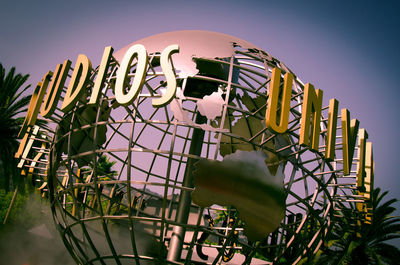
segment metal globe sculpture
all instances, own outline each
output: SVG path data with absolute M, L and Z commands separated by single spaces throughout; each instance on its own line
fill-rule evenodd
M 334 159 L 327 159 L 325 154 L 328 144 L 320 147 L 305 143 L 301 130 L 318 134 L 315 138 L 328 141 L 327 108 L 322 110 L 322 118 L 305 129 L 301 125 L 304 98 L 308 93 L 309 85 L 305 85 L 281 62 L 252 44 L 228 35 L 203 31 L 180 31 L 156 35 L 135 42 L 113 54 L 110 47 L 106 47 L 101 66 L 85 74 L 84 67 L 77 72 L 77 78 L 87 75 L 89 80 L 75 102 L 68 108 L 60 103 L 49 118 L 53 123 L 49 129 L 35 127 L 34 136 L 46 144 L 36 148 L 39 156 L 31 161 L 41 161 L 41 165 L 29 164 L 30 169 L 36 167 L 45 178 L 41 189 L 47 192 L 51 202 L 54 219 L 67 249 L 78 264 L 244 264 L 295 263 L 317 252 L 329 230 L 338 183 L 337 178 L 343 170 Z M 281 121 L 268 126 L 266 118 L 269 114 Z M 74 93 L 73 89 L 60 92 L 65 101 Z M 288 118 L 286 131 L 280 131 L 279 124 L 284 123 L 285 110 Z M 268 113 L 267 104 L 275 106 L 275 114 Z M 124 103 L 119 98 L 127 97 L 131 92 L 136 94 Z M 172 86 L 173 94 L 164 102 Z

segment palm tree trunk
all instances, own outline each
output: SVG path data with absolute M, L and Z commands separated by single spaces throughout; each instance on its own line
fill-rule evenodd
M 6 224 L 8 218 L 10 214 L 16 198 L 16 196 L 18 192 L 18 185 L 16 185 L 16 188 L 15 188 L 13 196 L 7 211 L 4 221 L 3 220 L 3 225 Z

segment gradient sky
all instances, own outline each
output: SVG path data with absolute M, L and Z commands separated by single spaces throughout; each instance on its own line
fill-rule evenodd
M 253 43 L 285 63 L 304 83 L 311 83 L 324 91 L 324 107 L 333 96 L 339 100 L 339 108 L 349 108 L 352 118 L 359 118 L 361 128 L 366 128 L 374 147 L 374 156 L 376 163 L 375 186 L 390 191 L 389 197 L 400 198 L 400 175 L 398 171 L 400 160 L 398 155 L 400 128 L 398 97 L 400 70 L 399 32 L 400 20 L 400 1 L 355 1 L 265 1 L 247 0 L 159 1 L 35 1 L 3 0 L 0 9 L 0 61 L 7 70 L 12 66 L 16 66 L 18 72 L 31 74 L 30 83 L 36 84 L 48 70 L 54 70 L 55 66 L 68 58 L 74 63 L 79 53 L 87 54 L 95 67 L 99 64 L 104 47 L 111 45 L 117 50 L 134 41 L 158 33 L 176 30 L 191 29 L 209 30 L 229 34 Z

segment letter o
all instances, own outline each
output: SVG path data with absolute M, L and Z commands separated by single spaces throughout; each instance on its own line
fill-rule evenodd
M 140 44 L 136 44 L 129 48 L 125 54 L 123 58 L 119 69 L 118 69 L 115 88 L 115 94 L 117 102 L 122 105 L 128 105 L 132 103 L 137 97 L 143 85 L 146 75 L 148 56 L 146 50 L 144 46 Z M 137 62 L 136 71 L 131 87 L 127 93 L 124 92 L 124 84 L 126 79 L 129 72 L 130 66 L 134 58 L 138 57 L 137 58 Z

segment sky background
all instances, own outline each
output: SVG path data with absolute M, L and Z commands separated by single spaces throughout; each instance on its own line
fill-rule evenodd
M 328 100 L 333 97 L 339 100 L 339 108 L 349 108 L 352 118 L 359 118 L 361 127 L 366 129 L 373 144 L 376 165 L 375 186 L 390 191 L 388 198 L 400 198 L 399 147 L 400 124 L 398 98 L 400 70 L 399 32 L 400 20 L 400 1 L 361 1 L 255 1 L 216 0 L 190 1 L 61 1 L 14 1 L 3 0 L 0 9 L 0 61 L 6 69 L 15 66 L 18 72 L 31 74 L 29 81 L 34 86 L 48 70 L 54 70 L 55 66 L 68 58 L 74 64 L 79 53 L 83 53 L 89 57 L 94 67 L 99 64 L 105 46 L 111 45 L 117 50 L 134 41 L 154 34 L 176 30 L 197 29 L 214 31 L 232 35 L 252 43 L 266 51 L 283 62 L 305 83 L 309 82 L 324 91 L 324 106 L 328 105 Z

